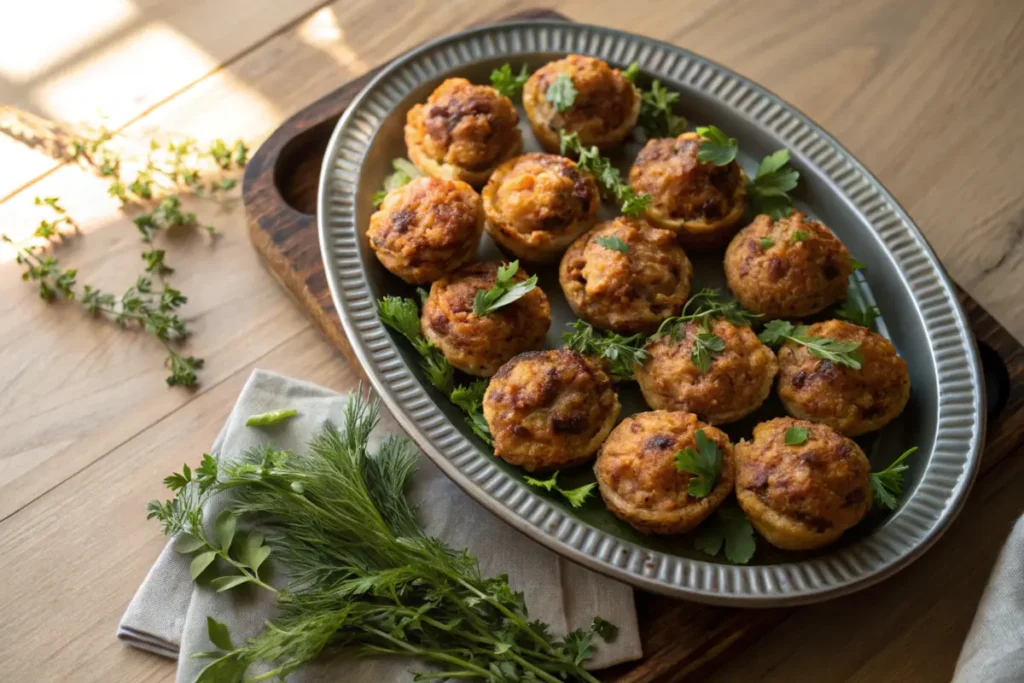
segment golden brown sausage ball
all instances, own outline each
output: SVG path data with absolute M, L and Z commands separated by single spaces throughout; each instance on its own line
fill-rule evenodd
M 855 436 L 879 429 L 899 415 L 908 403 L 910 382 L 907 364 L 897 353 L 890 341 L 866 328 L 842 320 L 830 320 L 809 326 L 805 336 L 860 342 L 860 347 L 854 351 L 862 357 L 862 368 L 858 370 L 813 356 L 807 347 L 788 340 L 778 351 L 779 367 L 779 395 L 787 413 L 796 417 L 826 424 L 847 436 Z
M 570 55 L 562 59 L 548 63 L 533 73 L 524 85 L 522 98 L 525 111 L 537 138 L 543 147 L 551 152 L 558 152 L 560 147 L 559 132 L 578 133 L 583 145 L 596 145 L 603 149 L 616 146 L 628 136 L 635 125 L 640 111 L 640 95 L 629 80 L 618 70 L 599 59 L 577 55 Z M 546 99 L 548 90 L 561 74 L 568 77 L 576 91 L 575 99 L 567 111 L 560 111 Z
M 490 381 L 483 402 L 483 413 L 493 438 L 495 455 L 530 472 L 562 468 L 590 460 L 615 424 L 620 408 L 611 380 L 596 361 L 568 349 L 527 352 L 513 358 L 500 368 Z
M 790 216 L 774 221 L 767 215 L 760 215 L 733 238 L 726 251 L 725 268 L 728 285 L 744 308 L 771 318 L 796 318 L 812 315 L 843 299 L 847 294 L 848 278 L 852 272 L 851 257 L 846 248 L 828 228 L 798 212 L 793 212 Z
M 475 85 L 463 78 L 451 78 L 444 81 L 429 97 L 426 103 L 416 105 L 408 112 L 405 127 L 405 140 L 411 161 L 422 171 L 435 177 L 465 181 L 475 186 L 483 185 L 495 167 L 521 151 L 521 131 L 517 128 L 518 114 L 510 99 L 500 94 L 491 86 Z
M 700 422 L 695 414 L 683 412 L 654 411 L 635 414 L 627 418 L 613 430 L 600 450 L 594 469 L 601 494 L 608 508 L 618 517 L 644 533 L 667 534 L 682 533 L 691 530 L 712 514 L 733 489 L 735 470 L 733 448 L 725 434 L 716 428 Z M 717 444 L 722 454 L 720 478 L 707 496 L 698 498 L 687 493 L 692 474 L 678 471 L 674 460 L 677 451 L 687 448 L 697 449 L 696 436 L 698 429 Z
M 689 296 L 693 271 L 692 266 L 684 251 L 676 242 L 674 233 L 656 228 L 643 221 L 619 217 L 612 221 L 602 223 L 576 240 L 565 253 L 560 264 L 559 279 L 566 298 L 575 314 L 596 327 L 626 334 L 654 332 L 663 320 L 679 313 Z M 625 245 L 625 252 L 607 245 L 620 245 Z
M 754 428 L 752 441 L 742 441 L 736 445 L 736 490 L 738 502 L 758 532 L 774 546 L 787 550 L 806 550 L 821 547 L 833 542 L 862 519 L 871 507 L 870 464 L 862 450 L 854 441 L 839 434 L 827 426 L 789 418 L 778 418 L 759 424 Z M 807 440 L 797 445 L 786 444 L 786 431 L 794 427 L 807 430 Z
M 652 200 L 646 211 L 646 218 L 657 226 L 677 232 L 681 241 L 687 247 L 713 248 L 725 245 L 734 233 L 736 225 L 743 218 L 746 195 L 746 175 L 736 161 L 722 167 L 697 160 L 701 138 L 697 133 L 689 132 L 674 138 L 661 138 L 649 140 L 636 158 L 629 175 L 630 186 L 639 194 L 650 194 Z
M 711 424 L 724 424 L 738 420 L 757 409 L 770 394 L 778 366 L 774 353 L 760 342 L 757 336 L 749 327 L 735 324 L 719 317 L 710 324 L 710 331 L 724 341 L 725 349 L 711 358 L 711 365 L 705 374 L 694 363 L 691 356 L 697 334 L 703 331 L 695 322 L 688 323 L 675 335 L 664 334 L 644 347 L 647 355 L 642 365 L 636 366 L 635 375 L 646 402 L 653 409 L 692 412 Z
M 372 215 L 367 233 L 370 245 L 383 265 L 394 274 L 410 284 L 424 284 L 435 280 L 472 259 L 477 249 L 483 230 L 484 216 L 479 195 L 465 182 L 423 177 L 390 191 L 377 211 Z
M 456 368 L 473 376 L 490 377 L 509 359 L 521 352 L 543 348 L 545 336 L 551 323 L 551 309 L 546 295 L 538 286 L 516 301 L 482 317 L 473 313 L 473 302 L 477 291 L 490 289 L 495 283 L 499 264 L 491 262 L 469 264 L 433 283 L 421 313 L 421 327 L 426 338 L 441 350 L 446 359 Z M 527 276 L 520 268 L 515 277 L 516 282 L 526 280 Z
M 488 234 L 500 245 L 519 258 L 536 262 L 550 261 L 557 257 L 580 235 L 593 226 L 600 206 L 599 190 L 592 175 L 578 170 L 574 162 L 562 156 L 533 153 L 508 160 L 496 170 L 482 192 Z

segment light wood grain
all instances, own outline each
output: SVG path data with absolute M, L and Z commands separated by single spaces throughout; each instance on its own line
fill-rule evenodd
M 112 635 L 120 614 L 163 543 L 156 527 L 142 518 L 145 501 L 159 494 L 162 475 L 208 448 L 251 367 L 266 367 L 343 390 L 355 375 L 313 330 L 261 268 L 248 243 L 239 209 L 220 217 L 202 207 L 226 234 L 212 249 L 203 239 L 175 240 L 168 247 L 177 285 L 191 297 L 187 310 L 196 333 L 191 350 L 208 361 L 197 393 L 163 389 L 160 349 L 140 335 L 125 334 L 73 311 L 54 311 L 35 297 L 0 251 L 0 571 L 0 657 L 9 680 L 173 681 L 173 665 L 116 644 Z M 788 99 L 829 130 L 876 173 L 919 223 L 952 275 L 1018 337 L 1024 339 L 1024 197 L 1017 186 L 1024 173 L 1024 5 L 1009 1 L 706 2 L 669 3 L 551 2 L 573 19 L 625 28 L 681 45 L 730 66 Z M 130 136 L 143 137 L 154 129 L 259 141 L 290 113 L 380 62 L 430 37 L 533 4 L 474 0 L 449 3 L 343 0 L 303 17 L 318 2 L 155 2 L 132 4 L 139 16 L 168 25 L 209 59 L 185 60 L 158 79 L 87 81 L 91 103 L 110 101 Z M 940 680 L 948 676 L 988 569 L 1012 517 L 1020 512 L 1021 462 L 1016 458 L 999 477 L 976 490 L 962 519 L 933 551 L 904 574 L 856 598 L 800 611 L 718 676 L 723 680 L 852 681 Z M 58 193 L 81 220 L 87 235 L 64 252 L 82 279 L 117 288 L 133 280 L 141 262 L 135 229 L 105 197 L 104 184 L 86 173 L 31 154 L 14 157 L 0 136 L 0 189 L 26 186 L 0 207 L 3 230 L 35 224 L 32 196 Z M 17 102 L 52 114 L 65 99 L 46 109 L 0 68 L 0 102 Z M 52 73 L 72 72 L 98 50 L 86 48 Z M 52 8 L 22 10 L 35 27 Z

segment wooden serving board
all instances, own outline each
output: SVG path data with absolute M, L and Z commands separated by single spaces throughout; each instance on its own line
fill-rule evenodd
M 315 211 L 318 180 L 323 153 L 337 120 L 355 96 L 381 68 L 377 68 L 308 106 L 279 127 L 258 150 L 246 168 L 243 187 L 243 198 L 249 220 L 251 239 L 269 269 L 334 346 L 360 371 L 333 304 L 319 249 Z M 795 609 L 746 610 L 707 606 L 636 592 L 645 658 L 640 662 L 620 666 L 604 673 L 607 680 L 635 683 L 651 681 L 695 681 L 787 618 Z M 989 402 L 989 426 L 980 477 L 986 477 L 1006 457 L 1022 450 L 1024 439 L 1024 348 L 993 318 L 966 293 L 956 287 L 982 352 Z M 566 19 L 563 15 L 547 10 L 534 10 L 508 17 L 512 19 Z M 970 519 L 960 519 L 957 524 L 970 524 Z

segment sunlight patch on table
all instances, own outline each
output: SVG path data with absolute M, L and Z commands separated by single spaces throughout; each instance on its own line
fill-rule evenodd
M 350 48 L 345 40 L 344 32 L 338 22 L 334 12 L 331 8 L 327 7 L 316 12 L 298 26 L 297 32 L 298 38 L 305 43 L 322 51 L 330 56 L 340 64 L 357 73 L 369 70 L 370 66 L 358 56 L 356 52 Z

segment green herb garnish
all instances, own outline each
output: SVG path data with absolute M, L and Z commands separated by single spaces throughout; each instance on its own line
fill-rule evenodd
M 916 446 L 907 450 L 885 469 L 876 473 L 871 473 L 871 489 L 874 502 L 891 510 L 897 509 L 899 503 L 899 499 L 902 493 L 903 478 L 908 466 L 903 462 L 918 450 Z
M 769 215 L 774 221 L 789 215 L 793 209 L 792 201 L 788 193 L 796 188 L 800 173 L 787 165 L 790 159 L 790 152 L 786 149 L 781 149 L 763 158 L 754 178 L 748 187 L 759 212 Z
M 451 392 L 450 400 L 466 413 L 466 418 L 473 432 L 483 441 L 491 446 L 493 442 L 486 420 L 483 415 L 482 407 L 484 395 L 490 381 L 485 379 L 472 382 L 469 386 L 458 386 Z
M 704 329 L 709 329 L 712 319 L 720 317 L 738 325 L 749 326 L 752 320 L 761 316 L 744 310 L 736 300 L 724 301 L 718 291 L 712 288 L 705 288 L 689 298 L 679 316 L 670 317 L 662 322 L 658 329 L 651 337 L 652 341 L 668 335 L 674 342 L 682 341 L 681 332 L 688 321 L 697 321 Z
M 605 248 L 623 253 L 626 253 L 630 250 L 628 244 L 616 235 L 607 235 L 598 237 L 594 240 L 597 244 Z
M 529 73 L 526 64 L 523 64 L 519 73 L 514 75 L 510 64 L 506 63 L 499 68 L 492 71 L 490 75 L 490 85 L 502 95 L 512 99 L 518 96 L 529 77 Z
M 789 427 L 785 433 L 785 443 L 788 445 L 799 445 L 805 443 L 808 438 L 808 429 L 801 427 Z
M 559 73 L 548 87 L 545 93 L 545 98 L 548 103 L 555 107 L 557 111 L 564 112 L 572 108 L 578 94 L 571 77 L 564 73 Z
M 698 161 L 719 166 L 726 166 L 735 160 L 738 150 L 738 140 L 728 136 L 715 125 L 704 127 L 697 127 L 696 132 L 702 138 L 697 156 Z
M 676 137 L 684 131 L 687 124 L 685 117 L 675 114 L 674 108 L 680 97 L 679 93 L 667 90 L 658 80 L 654 80 L 649 91 L 640 90 L 641 106 L 638 121 L 639 125 L 643 128 L 648 138 L 657 138 Z
M 622 178 L 619 170 L 613 166 L 608 158 L 602 156 L 596 146 L 586 147 L 581 144 L 578 132 L 569 134 L 560 131 L 560 149 L 562 154 L 572 153 L 578 155 L 577 167 L 592 174 L 601 186 L 603 195 L 607 198 L 612 198 L 620 204 L 620 209 L 625 216 L 638 217 L 645 212 L 652 199 L 649 194 L 638 195 Z
M 372 195 L 371 201 L 374 208 L 378 208 L 382 203 L 387 194 L 392 190 L 403 186 L 415 179 L 425 175 L 409 161 L 403 158 L 397 158 L 392 161 L 393 172 L 386 177 L 384 183 L 384 190 L 376 192 Z
M 284 409 L 282 410 L 277 410 L 251 416 L 246 421 L 246 426 L 255 427 L 270 426 L 278 424 L 298 415 L 297 409 Z
M 518 259 L 497 269 L 496 282 L 489 290 L 478 290 L 474 296 L 473 311 L 475 315 L 482 317 L 495 311 L 520 299 L 536 287 L 538 278 L 534 275 L 522 281 L 516 281 L 514 277 L 518 271 L 519 263 Z
M 763 249 L 767 249 L 775 245 L 775 243 L 773 239 L 766 237 L 762 237 L 759 241 L 760 247 Z
M 597 483 L 592 483 L 573 489 L 566 490 L 557 485 L 557 478 L 559 473 L 557 470 L 549 479 L 541 480 L 528 476 L 524 475 L 524 480 L 528 485 L 558 493 L 567 499 L 573 508 L 580 508 L 589 497 Z
M 720 507 L 710 519 L 706 521 L 697 529 L 694 541 L 694 548 L 711 556 L 717 556 L 724 546 L 726 560 L 733 564 L 748 564 L 756 549 L 756 544 L 753 527 L 746 515 L 737 507 Z
M 867 268 L 867 263 L 864 262 L 854 257 L 851 257 L 851 266 L 854 271 L 861 270 Z
M 623 77 L 628 81 L 635 84 L 636 78 L 639 74 L 640 70 L 638 62 L 634 61 L 628 65 L 626 69 L 622 71 Z
M 801 242 L 809 240 L 812 236 L 808 233 L 803 231 L 795 231 L 792 236 L 792 241 L 797 242 Z
M 874 329 L 876 320 L 881 316 L 880 311 L 877 306 L 863 304 L 858 297 L 852 296 L 836 309 L 836 315 L 853 323 L 870 329 Z
M 722 453 L 716 442 L 706 435 L 703 430 L 697 429 L 695 436 L 697 448 L 688 447 L 677 451 L 675 455 L 675 464 L 678 471 L 690 474 L 687 489 L 688 495 L 695 498 L 703 498 L 710 494 L 717 484 L 720 476 L 722 463 Z
M 612 332 L 600 332 L 584 321 L 578 320 L 569 325 L 574 331 L 561 334 L 566 347 L 585 355 L 602 358 L 608 361 L 609 372 L 613 379 L 632 379 L 634 375 L 634 366 L 642 364 L 648 355 L 644 348 L 647 341 L 645 335 L 639 334 L 626 337 Z
M 828 338 L 807 336 L 808 326 L 796 327 L 787 321 L 781 320 L 774 320 L 769 322 L 759 336 L 762 343 L 774 348 L 789 340 L 806 347 L 813 356 L 826 360 L 857 370 L 862 368 L 863 358 L 859 351 L 860 342 L 839 340 Z

